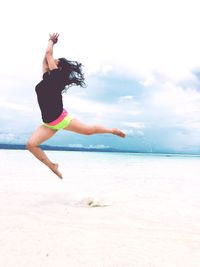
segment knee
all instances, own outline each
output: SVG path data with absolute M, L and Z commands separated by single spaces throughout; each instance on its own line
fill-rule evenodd
M 29 140 L 26 144 L 26 148 L 30 151 L 35 147 L 37 146 L 33 141 Z
M 93 126 L 91 126 L 86 129 L 85 130 L 85 135 L 90 135 L 94 134 L 95 130 L 95 127 Z

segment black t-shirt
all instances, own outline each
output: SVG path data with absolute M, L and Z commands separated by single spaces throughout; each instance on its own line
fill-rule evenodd
M 62 82 L 61 71 L 58 69 L 54 69 L 53 71 L 47 72 L 43 74 L 43 80 L 38 83 L 35 88 L 36 94 L 37 92 L 37 97 L 42 116 L 42 118 L 43 122 L 48 123 L 53 121 L 57 119 L 62 112 L 63 110 L 62 94 L 61 94 L 64 87 Z

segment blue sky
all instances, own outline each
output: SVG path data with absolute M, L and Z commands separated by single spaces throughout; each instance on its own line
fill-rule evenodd
M 0 19 L 0 24 L 6 26 L 2 29 L 1 54 L 0 90 L 0 143 L 25 143 L 29 136 L 41 122 L 40 113 L 37 103 L 34 88 L 41 78 L 41 62 L 47 44 L 48 34 L 53 31 L 60 32 L 60 39 L 54 50 L 55 57 L 64 57 L 82 62 L 84 66 L 87 88 L 72 87 L 64 97 L 64 104 L 77 118 L 89 124 L 97 123 L 112 127 L 119 127 L 127 133 L 127 139 L 121 139 L 111 135 L 83 136 L 63 131 L 47 142 L 47 144 L 80 147 L 108 147 L 153 152 L 158 151 L 192 153 L 200 153 L 200 43 L 199 30 L 200 18 L 198 12 L 198 1 L 190 0 L 181 1 L 145 0 L 136 1 L 132 0 L 109 0 L 45 1 L 41 2 L 18 0 L 20 1 L 6 1 L 2 6 L 2 15 Z

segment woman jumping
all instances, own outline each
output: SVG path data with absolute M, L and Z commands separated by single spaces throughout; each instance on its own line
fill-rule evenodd
M 51 169 L 58 177 L 62 179 L 62 175 L 58 169 L 58 164 L 52 163 L 44 152 L 39 146 L 39 145 L 53 136 L 57 131 L 62 129 L 86 135 L 109 133 L 122 137 L 126 137 L 124 133 L 118 129 L 114 128 L 108 128 L 98 125 L 86 125 L 75 118 L 63 108 L 62 94 L 66 88 L 72 85 L 78 85 L 82 87 L 85 85 L 82 70 L 82 64 L 75 61 L 70 61 L 64 58 L 54 59 L 53 56 L 53 47 L 58 41 L 59 34 L 53 32 L 50 37 L 43 61 L 43 79 L 37 84 L 35 89 L 36 91 L 38 102 L 41 112 L 43 124 L 37 128 L 27 142 L 27 149 L 38 159 Z

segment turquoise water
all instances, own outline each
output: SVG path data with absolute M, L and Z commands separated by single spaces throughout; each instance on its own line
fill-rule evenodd
M 32 156 L 28 151 L 12 150 L 0 150 L 1 162 L 1 190 L 11 190 L 30 192 L 69 192 L 67 193 L 83 196 L 95 195 L 107 197 L 113 201 L 119 202 L 129 200 L 135 197 L 145 197 L 156 196 L 160 194 L 177 195 L 176 197 L 180 197 L 180 192 L 189 197 L 188 201 L 191 201 L 190 195 L 198 197 L 198 189 L 200 185 L 199 179 L 200 171 L 200 158 L 196 156 L 172 156 L 144 154 L 114 153 L 76 152 L 68 152 L 46 151 L 47 154 L 53 162 L 58 162 L 60 166 L 60 170 L 63 174 L 64 178 L 62 182 L 45 166 Z

